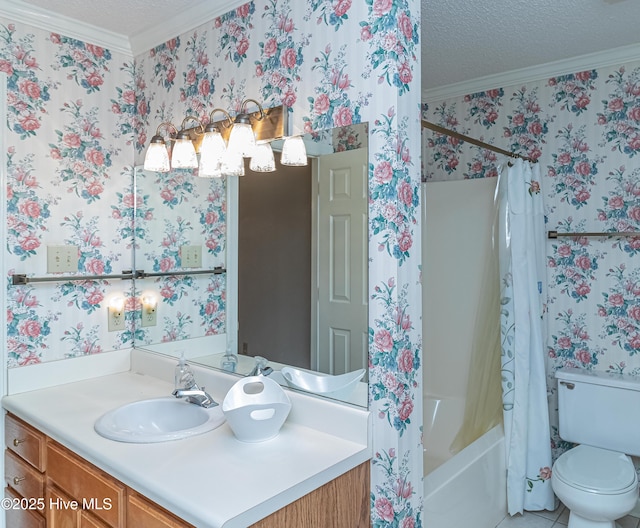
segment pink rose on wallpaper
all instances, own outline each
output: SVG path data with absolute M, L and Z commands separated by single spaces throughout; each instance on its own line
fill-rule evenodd
M 411 69 L 407 62 L 403 62 L 399 65 L 398 72 L 401 82 L 406 84 L 410 82 L 413 77 Z
M 103 152 L 97 149 L 88 149 L 85 154 L 85 159 L 96 166 L 100 166 L 104 165 L 105 158 Z
M 200 82 L 198 88 L 198 93 L 202 96 L 208 96 L 210 92 L 211 88 L 211 85 L 209 80 L 205 78 L 202 78 Z
M 212 238 L 208 238 L 205 243 L 206 248 L 214 253 L 219 247 L 219 243 L 217 239 Z
M 208 302 L 205 306 L 205 312 L 208 316 L 212 316 L 213 315 L 218 311 L 219 307 L 218 303 L 216 302 Z
M 167 299 L 171 299 L 175 293 L 175 291 L 170 285 L 166 284 L 161 288 L 160 293 L 162 297 Z
M 412 238 L 409 232 L 405 230 L 400 235 L 398 238 L 398 246 L 401 251 L 404 252 L 408 251 L 412 246 Z
M 542 126 L 540 122 L 535 121 L 535 122 L 530 123 L 528 127 L 528 132 L 533 135 L 540 135 L 542 132 Z
M 640 321 L 640 306 L 638 305 L 634 305 L 630 307 L 628 311 L 628 315 L 632 318 L 638 321 Z
M 67 146 L 71 148 L 76 148 L 80 146 L 81 144 L 81 139 L 79 135 L 75 133 L 68 133 L 63 135 L 63 143 Z
M 589 286 L 586 282 L 582 281 L 579 285 L 576 286 L 575 291 L 579 296 L 583 297 L 587 295 L 591 292 L 591 290 Z
M 33 99 L 38 99 L 41 94 L 40 86 L 36 82 L 29 80 L 23 80 L 19 85 L 19 90 L 24 94 Z
M 97 71 L 94 71 L 85 76 L 85 77 L 89 86 L 94 87 L 102 85 L 104 81 L 102 77 Z
M 271 57 L 277 52 L 278 48 L 277 42 L 275 38 L 270 38 L 264 45 L 264 53 L 267 57 Z
M 400 353 L 398 359 L 398 369 L 402 372 L 407 373 L 413 371 L 413 353 L 407 349 L 403 349 Z
M 575 200 L 580 203 L 584 203 L 588 201 L 591 195 L 590 192 L 585 189 L 581 189 L 577 191 L 576 191 L 574 195 Z
M 415 519 L 412 517 L 408 517 L 404 519 L 402 523 L 402 528 L 415 528 Z
M 346 14 L 349 9 L 350 9 L 352 2 L 351 0 L 337 0 L 337 1 L 334 6 L 334 10 L 335 14 L 339 17 L 341 17 Z
M 393 5 L 393 0 L 374 0 L 373 6 L 373 10 L 374 16 L 379 17 L 389 12 Z
M 374 338 L 374 343 L 378 349 L 384 352 L 388 352 L 392 350 L 394 345 L 393 339 L 389 331 L 383 329 L 375 333 Z
M 613 293 L 609 296 L 608 300 L 610 305 L 616 307 L 620 307 L 624 305 L 624 298 L 622 294 L 617 293 Z
M 90 196 L 97 196 L 102 193 L 104 189 L 102 185 L 99 181 L 95 180 L 88 182 L 85 186 L 86 191 L 87 191 Z
M 407 40 L 411 40 L 413 35 L 413 27 L 410 19 L 405 13 L 401 13 L 398 19 L 398 24 L 402 33 Z
M 168 82 L 171 83 L 174 81 L 176 74 L 176 70 L 173 68 L 169 68 L 171 69 L 168 69 L 166 76 Z
M 316 98 L 314 102 L 314 111 L 318 114 L 322 114 L 326 112 L 330 107 L 330 100 L 327 95 L 323 93 Z
M 40 241 L 34 235 L 29 235 L 20 240 L 19 244 L 22 249 L 26 251 L 32 251 L 36 249 L 40 246 Z
M 89 304 L 94 306 L 98 305 L 102 302 L 104 298 L 103 293 L 96 289 L 93 290 L 87 293 L 86 298 L 86 299 Z
M 397 497 L 401 498 L 406 499 L 410 498 L 413 493 L 413 488 L 410 482 L 409 482 L 404 478 L 398 478 L 393 486 L 393 489 Z
M 334 125 L 338 127 L 347 126 L 352 124 L 352 112 L 350 108 L 346 107 L 337 108 L 334 114 Z
M 261 64 L 257 64 L 259 65 L 256 65 L 256 77 L 261 77 L 263 74 L 263 68 Z
M 169 257 L 165 257 L 160 260 L 159 265 L 161 271 L 165 272 L 169 271 L 173 268 L 175 263 L 173 259 Z
M 210 225 L 214 224 L 219 221 L 219 216 L 216 212 L 212 211 L 209 211 L 205 216 L 205 224 Z
M 292 107 L 294 104 L 297 98 L 296 94 L 290 86 L 283 95 L 282 98 L 282 102 L 285 106 Z
M 640 207 L 634 206 L 635 207 L 631 207 L 628 211 L 628 217 L 632 220 L 637 221 L 635 222 L 640 222 Z
M 374 172 L 374 177 L 378 183 L 384 184 L 390 182 L 393 176 L 393 170 L 390 162 L 386 161 L 382 161 L 375 167 Z
M 524 115 L 520 113 L 515 115 L 514 115 L 512 119 L 512 125 L 516 126 L 520 126 L 524 124 L 525 120 Z
M 408 206 L 411 206 L 413 201 L 413 191 L 411 185 L 405 181 L 400 184 L 398 192 L 398 196 L 401 202 Z
M 278 29 L 282 30 L 287 33 L 288 33 L 292 32 L 295 26 L 292 18 L 286 17 L 284 16 L 280 16 L 278 23 Z
M 171 189 L 167 188 L 163 188 L 160 193 L 161 198 L 165 201 L 167 202 L 171 202 L 175 197 L 174 193 Z
M 640 349 L 640 334 L 636 333 L 629 339 L 629 345 L 635 350 Z
M 389 372 L 387 372 L 382 380 L 383 385 L 388 389 L 388 390 L 393 391 L 397 388 L 399 384 L 397 380 L 396 376 Z
M 369 26 L 366 26 L 361 29 L 361 33 L 360 36 L 361 40 L 365 42 L 371 39 L 372 38 L 371 29 Z
M 558 338 L 557 343 L 558 347 L 562 349 L 570 349 L 572 345 L 571 339 L 570 338 L 566 336 L 561 336 L 563 337 Z
M 591 354 L 587 351 L 583 349 L 579 349 L 575 354 L 575 358 L 582 363 L 586 365 L 591 363 Z
M 286 68 L 291 69 L 296 66 L 297 59 L 297 55 L 296 51 L 292 48 L 286 48 L 281 56 L 281 64 Z
M 583 161 L 577 164 L 575 168 L 576 172 L 582 176 L 587 176 L 591 174 L 591 166 L 589 162 Z
M 136 96 L 135 91 L 131 90 L 124 90 L 122 93 L 122 97 L 123 101 L 129 104 L 135 104 L 136 100 Z
M 620 196 L 613 196 L 609 198 L 608 202 L 607 202 L 609 207 L 613 209 L 622 209 L 624 206 L 624 199 Z
M 558 247 L 557 251 L 559 256 L 562 257 L 567 257 L 571 255 L 572 251 L 570 246 L 566 244 L 563 244 Z
M 86 49 L 96 57 L 103 57 L 104 55 L 104 50 L 102 47 L 90 44 L 86 44 Z
M 398 414 L 401 420 L 405 421 L 411 416 L 414 406 L 412 401 L 408 395 L 402 402 L 398 410 Z
M 196 69 L 190 69 L 187 73 L 186 78 L 185 80 L 187 85 L 191 85 L 194 84 L 197 78 L 197 74 L 195 70 Z
M 580 255 L 575 259 L 575 263 L 580 269 L 585 270 L 587 270 L 591 268 L 591 260 L 588 256 L 584 255 Z
M 637 135 L 632 138 L 629 139 L 628 144 L 629 147 L 634 150 L 640 150 L 640 136 Z
M 250 4 L 246 3 L 236 9 L 236 15 L 241 18 L 247 17 L 249 15 L 250 11 Z
M 381 497 L 375 500 L 375 509 L 378 516 L 383 520 L 391 523 L 394 519 L 394 512 L 392 503 L 384 497 Z
M 19 325 L 19 330 L 20 334 L 30 337 L 38 337 L 41 332 L 41 324 L 37 321 L 32 320 L 28 320 L 23 322 Z
M 38 218 L 41 212 L 39 203 L 32 200 L 28 200 L 21 203 L 19 207 L 20 212 L 32 218 Z
M 240 55 L 244 55 L 247 51 L 249 47 L 249 40 L 245 37 L 243 37 L 237 42 L 236 47 L 237 53 Z
M 40 123 L 36 117 L 32 114 L 30 114 L 20 119 L 20 124 L 25 131 L 34 131 L 40 128 Z
M 103 274 L 105 269 L 104 262 L 99 259 L 94 259 L 87 260 L 85 267 L 86 271 L 92 274 L 99 275 Z
M 8 77 L 9 76 L 13 75 L 13 70 L 14 72 L 12 65 L 9 61 L 5 60 L 0 60 L 0 72 L 6 73 Z
M 622 110 L 624 106 L 624 101 L 620 98 L 615 98 L 611 100 L 610 100 L 607 106 L 610 111 L 615 112 Z

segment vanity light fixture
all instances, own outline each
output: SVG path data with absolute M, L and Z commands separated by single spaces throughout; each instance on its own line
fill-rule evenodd
M 266 141 L 262 142 L 257 142 L 250 163 L 250 169 L 255 172 L 274 172 L 276 169 L 275 161 L 273 151 L 270 142 Z
M 301 136 L 292 136 L 286 138 L 283 145 L 281 157 L 281 164 L 288 166 L 306 166 L 308 162 L 305 144 Z
M 209 122 L 204 130 L 204 135 L 200 149 L 200 159 L 198 175 L 201 177 L 220 177 L 223 175 L 222 170 L 222 162 L 227 150 L 227 146 L 218 126 L 220 126 L 213 121 L 213 117 L 216 112 L 221 112 L 225 114 L 226 120 L 220 125 L 227 128 L 233 125 L 232 117 L 224 110 L 216 107 L 209 115 Z
M 264 119 L 264 112 L 262 107 L 255 99 L 245 99 L 240 106 L 240 111 L 235 118 L 233 127 L 230 134 L 228 145 L 228 149 L 232 152 L 239 152 L 244 157 L 252 157 L 256 146 L 256 140 L 254 131 L 251 124 L 250 116 L 246 111 L 246 107 L 247 103 L 252 102 L 258 106 L 259 112 L 258 120 Z
M 244 172 L 244 158 L 252 157 L 251 169 L 261 172 L 270 172 L 274 170 L 273 151 L 270 144 L 272 140 L 286 138 L 283 149 L 290 151 L 292 141 L 298 144 L 297 154 L 283 154 L 282 165 L 307 165 L 306 152 L 302 139 L 298 136 L 292 138 L 288 137 L 288 107 L 280 106 L 263 109 L 259 102 L 253 99 L 246 99 L 241 102 L 239 112 L 233 121 L 226 110 L 217 107 L 211 111 L 206 128 L 201 120 L 193 116 L 185 117 L 179 130 L 170 122 L 161 123 L 151 141 L 145 156 L 144 169 L 156 172 L 167 172 L 173 168 L 199 169 L 196 175 L 204 177 L 242 176 Z M 223 112 L 226 119 L 216 122 L 212 121 L 216 112 Z M 247 106 L 252 102 L 259 108 L 251 113 L 247 111 Z M 196 123 L 194 127 L 187 129 L 186 125 L 190 120 Z

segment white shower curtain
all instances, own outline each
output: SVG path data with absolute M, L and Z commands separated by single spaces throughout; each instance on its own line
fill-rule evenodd
M 554 510 L 555 502 L 550 479 L 552 461 L 545 367 L 543 295 L 546 291 L 544 237 L 544 216 L 538 164 L 532 164 L 517 158 L 510 167 L 501 169 L 497 190 L 500 209 L 500 232 L 499 249 L 501 288 L 501 316 L 503 409 L 507 464 L 507 491 L 508 513 L 512 515 L 528 510 Z

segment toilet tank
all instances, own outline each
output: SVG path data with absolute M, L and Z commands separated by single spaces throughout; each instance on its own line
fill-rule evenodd
M 622 374 L 589 371 L 573 368 L 563 368 L 555 372 L 558 383 L 559 434 L 561 438 L 567 441 L 616 451 L 631 455 L 640 456 L 640 377 Z

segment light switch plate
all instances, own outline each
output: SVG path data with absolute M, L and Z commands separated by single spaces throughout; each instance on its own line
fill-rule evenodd
M 78 246 L 72 245 L 58 245 L 54 246 L 47 246 L 47 273 L 78 272 L 79 250 Z
M 181 264 L 183 268 L 198 268 L 202 267 L 202 245 L 184 245 L 180 247 L 181 259 Z

